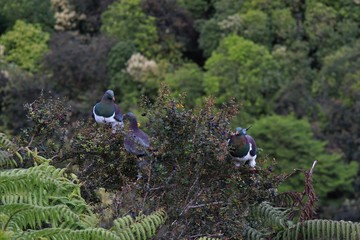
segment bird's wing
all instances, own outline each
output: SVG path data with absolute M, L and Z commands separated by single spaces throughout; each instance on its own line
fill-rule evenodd
M 255 156 L 257 152 L 257 149 L 255 141 L 250 135 L 246 135 L 246 137 L 248 141 L 251 145 L 252 149 L 251 148 L 250 154 L 251 156 Z
M 126 135 L 124 139 L 124 146 L 127 151 L 133 154 L 138 155 L 144 155 L 145 153 L 146 152 L 142 149 L 139 149 L 137 141 L 138 141 L 137 137 L 135 135 L 131 134 L 130 135 Z
M 92 118 L 95 119 L 95 106 L 97 105 L 95 105 L 92 110 Z
M 123 116 L 122 112 L 118 106 L 118 104 L 117 106 L 114 102 L 113 106 L 114 104 L 115 114 L 115 118 L 114 116 L 115 120 L 116 120 L 120 122 L 124 121 L 123 120 Z
M 138 130 L 134 133 L 137 138 L 136 137 L 137 142 L 143 146 L 143 147 L 148 148 L 150 146 L 149 139 L 148 135 L 146 133 L 139 129 L 140 130 Z

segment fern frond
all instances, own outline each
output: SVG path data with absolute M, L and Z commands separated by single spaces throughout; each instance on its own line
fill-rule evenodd
M 276 206 L 281 207 L 292 207 L 295 205 L 300 203 L 302 199 L 302 196 L 303 194 L 299 192 L 284 192 L 278 194 L 274 197 L 273 197 L 272 201 Z
M 3 133 L 0 133 L 0 167 L 13 167 L 17 166 L 17 164 L 15 160 L 12 157 L 15 151 L 18 157 L 19 155 L 20 154 L 16 152 L 16 146 L 13 142 L 9 140 L 7 136 Z
M 127 240 L 128 239 L 136 239 L 143 240 L 150 238 L 154 236 L 158 227 L 164 223 L 167 217 L 166 212 L 162 209 L 161 209 L 147 216 L 142 215 L 134 221 L 130 216 L 126 216 L 122 218 L 115 220 L 113 229 L 121 239 Z
M 1 203 L 5 204 L 12 203 L 26 203 L 46 206 L 49 205 L 64 204 L 68 206 L 74 211 L 78 213 L 91 212 L 88 206 L 81 196 L 79 185 L 66 178 L 65 173 L 65 169 L 59 169 L 47 164 L 44 164 L 26 169 L 17 169 L 5 170 L 0 172 L 0 183 Z
M 118 230 L 124 229 L 128 227 L 132 224 L 133 224 L 135 220 L 129 215 L 126 215 L 126 216 L 119 218 L 115 220 L 114 221 L 114 228 Z
M 7 151 L 14 150 L 16 147 L 16 145 L 10 140 L 8 138 L 4 133 L 0 133 L 0 149 L 9 150 Z
M 12 154 L 7 151 L 1 150 L 0 151 L 0 167 L 8 166 L 12 167 L 17 166 L 16 160 L 12 159 Z
M 82 222 L 80 218 L 76 213 L 72 212 L 68 206 L 64 205 L 49 206 L 47 207 L 28 204 L 8 204 L 0 206 L 0 212 L 5 215 L 9 217 L 7 225 L 10 228 L 14 230 L 24 230 L 28 227 L 33 228 L 41 228 L 45 224 L 49 224 L 53 227 L 75 228 L 79 228 L 81 229 L 86 227 Z
M 275 239 L 289 240 L 296 239 L 322 239 L 345 240 L 355 240 L 360 239 L 360 223 L 355 223 L 343 221 L 339 221 L 327 220 L 320 219 L 318 220 L 310 220 L 299 223 L 285 230 L 278 233 Z
M 13 237 L 16 239 L 37 239 L 44 238 L 48 239 L 67 240 L 77 240 L 75 239 L 84 240 L 94 240 L 92 239 L 101 240 L 123 240 L 112 232 L 101 228 L 95 228 L 80 230 L 76 230 L 57 228 L 46 228 L 48 229 L 36 230 L 32 230 L 25 232 L 17 234 Z
M 257 230 L 253 228 L 249 227 L 247 227 L 245 231 L 245 233 L 246 239 L 251 240 L 264 240 L 265 234 L 264 234 Z
M 288 217 L 287 216 L 288 210 L 283 208 L 275 207 L 274 207 L 268 202 L 263 202 L 251 208 L 250 213 L 250 217 L 257 219 L 268 226 L 276 229 L 279 228 L 287 228 L 287 227 L 292 225 L 292 221 L 288 221 Z

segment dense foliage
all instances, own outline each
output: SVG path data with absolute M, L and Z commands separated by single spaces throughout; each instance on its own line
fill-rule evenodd
M 356 0 L 316 0 L 298 1 L 276 0 L 98 0 L 87 1 L 82 0 L 1 0 L 0 6 L 0 130 L 12 135 L 21 146 L 28 146 L 31 151 L 38 149 L 44 157 L 53 159 L 55 165 L 77 173 L 82 184 L 83 197 L 94 202 L 99 201 L 97 191 L 101 186 L 112 193 L 117 202 L 126 202 L 133 215 L 146 208 L 149 214 L 159 207 L 170 206 L 167 212 L 174 223 L 165 224 L 166 237 L 189 237 L 197 234 L 227 232 L 231 236 L 239 236 L 242 229 L 235 229 L 237 213 L 251 202 L 269 197 L 268 187 L 274 188 L 295 169 L 307 168 L 312 161 L 319 160 L 314 176 L 315 188 L 321 199 L 320 217 L 323 209 L 336 209 L 325 214 L 330 217 L 353 215 L 359 209 L 353 208 L 347 212 L 336 212 L 348 206 L 338 207 L 341 202 L 358 201 L 360 185 L 358 166 L 360 162 L 360 77 L 360 25 L 360 3 Z M 124 151 L 122 134 L 105 138 L 108 128 L 93 124 L 90 110 L 106 89 L 114 89 L 117 101 L 124 112 L 133 111 L 138 117 L 142 129 L 151 136 L 151 178 L 139 185 L 134 183 L 137 175 L 136 157 Z M 258 175 L 250 177 L 253 184 L 260 182 L 259 192 L 239 187 L 249 173 L 241 171 L 234 173 L 231 164 L 227 164 L 226 135 L 237 126 L 250 127 L 249 134 L 254 136 L 259 148 Z M 280 189 L 299 191 L 303 187 L 301 175 L 288 177 Z M 250 194 L 250 202 L 222 207 L 224 199 L 235 200 L 236 194 Z M 111 211 L 111 219 L 122 216 L 121 212 Z M 29 167 L 32 163 L 26 162 L 22 167 Z M 221 220 L 226 224 L 215 224 Z M 206 205 L 211 202 L 222 204 Z M 193 222 L 203 223 L 200 227 Z M 188 208 L 200 205 L 205 207 Z

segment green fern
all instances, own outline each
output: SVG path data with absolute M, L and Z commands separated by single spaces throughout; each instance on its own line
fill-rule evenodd
M 247 227 L 245 234 L 246 235 L 246 239 L 257 240 L 262 240 L 266 239 L 265 236 L 266 238 L 266 233 L 263 233 L 256 229 L 251 227 Z
M 135 219 L 131 218 L 130 216 L 126 216 L 115 220 L 113 230 L 116 231 L 117 235 L 121 237 L 121 239 L 127 240 L 130 239 L 136 239 L 140 240 L 144 239 L 148 239 L 154 236 L 157 228 L 165 222 L 167 216 L 166 212 L 162 209 L 161 209 L 147 216 L 141 215 Z
M 31 229 L 43 227 L 44 223 L 53 227 L 73 228 L 77 229 L 78 228 L 82 229 L 88 227 L 86 224 L 81 221 L 80 216 L 72 211 L 65 205 L 48 206 L 48 207 L 32 205 L 30 204 L 8 204 L 0 206 L 0 212 L 1 212 L 9 217 L 8 221 L 4 224 L 3 228 L 9 227 L 11 229 L 17 231 L 24 230 L 28 227 L 33 228 Z
M 360 223 L 355 223 L 343 221 L 323 220 L 324 219 L 310 220 L 297 223 L 287 220 L 288 218 L 289 210 L 271 206 L 268 202 L 264 202 L 252 208 L 250 214 L 251 217 L 249 219 L 252 226 L 247 228 L 245 233 L 246 239 L 255 240 L 268 239 L 268 238 L 280 240 L 315 239 L 353 240 L 360 239 Z
M 74 174 L 67 175 L 64 169 L 59 169 L 50 165 L 50 160 L 39 155 L 37 151 L 33 151 L 28 148 L 23 148 L 34 161 L 35 166 L 25 169 L 12 169 L 0 170 L 0 239 L 79 239 L 83 240 L 90 239 L 118 240 L 135 239 L 149 239 L 154 236 L 157 228 L 165 222 L 167 216 L 165 211 L 161 209 L 147 216 L 142 214 L 134 219 L 128 216 L 115 220 L 113 230 L 108 230 L 101 228 L 96 228 L 98 220 L 80 194 L 80 187 Z M 5 148 L 0 154 L 0 166 L 16 166 L 11 164 L 13 154 L 18 155 L 15 146 L 7 139 L 5 135 L 0 134 L 0 147 Z
M 261 225 L 266 225 L 272 228 L 273 229 L 285 228 L 294 224 L 290 221 L 288 221 L 288 217 L 287 215 L 289 211 L 288 209 L 273 206 L 268 202 L 265 201 L 256 206 L 251 208 L 250 212 L 250 216 L 254 219 L 258 219 L 259 223 L 261 223 Z
M 318 220 L 311 220 L 300 222 L 293 226 L 289 228 L 279 232 L 274 239 L 290 240 L 301 239 L 322 239 L 345 240 L 355 240 L 360 239 L 360 223 L 356 223 L 343 221 L 339 221 L 327 220 L 320 219 Z
M 10 141 L 4 133 L 0 133 L 0 167 L 13 167 L 17 166 L 17 165 L 16 161 L 12 158 L 13 154 L 16 152 L 16 148 L 15 144 Z
M 72 210 L 78 213 L 89 212 L 89 208 L 84 200 L 80 197 L 80 186 L 65 176 L 65 169 L 59 169 L 47 164 L 44 164 L 26 169 L 18 169 L 4 170 L 0 172 L 0 190 L 1 196 L 0 200 L 2 204 L 27 203 L 42 206 L 61 204 L 68 205 Z
M 81 230 L 76 230 L 60 228 L 47 228 L 49 229 L 36 230 L 32 230 L 25 232 L 19 233 L 14 235 L 14 239 L 38 239 L 46 237 L 46 239 L 69 240 L 77 240 L 75 239 L 84 240 L 91 240 L 95 239 L 100 240 L 123 240 L 114 233 L 108 230 L 100 228 L 93 228 Z
M 15 148 L 15 144 L 10 140 L 8 138 L 4 133 L 0 133 L 0 148 L 5 149 L 7 149 L 9 151 L 14 149 Z

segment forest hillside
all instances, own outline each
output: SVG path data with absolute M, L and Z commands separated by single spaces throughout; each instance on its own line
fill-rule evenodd
M 246 239 L 274 238 L 295 240 L 301 230 L 316 229 L 351 229 L 345 234 L 360 234 L 358 227 L 343 221 L 360 222 L 360 4 L 357 0 L 139 0 L 0 0 L 0 160 L 0 194 L 0 237 L 20 237 L 16 232 L 29 230 L 32 237 L 42 237 L 48 234 L 69 234 L 69 239 L 83 239 L 87 233 L 110 239 L 128 239 L 120 234 L 138 234 L 135 239 L 195 239 L 199 238 Z M 116 103 L 123 113 L 134 112 L 141 130 L 149 136 L 150 147 L 141 150 L 144 154 L 132 154 L 126 144 L 129 125 L 114 134 L 108 126 L 96 123 L 92 116 L 93 107 L 109 88 L 114 91 Z M 235 167 L 226 142 L 236 127 L 246 128 L 257 144 L 257 163 L 255 169 L 248 166 Z M 26 215 L 13 218 L 19 211 Z M 20 219 L 30 219 L 28 224 Z

